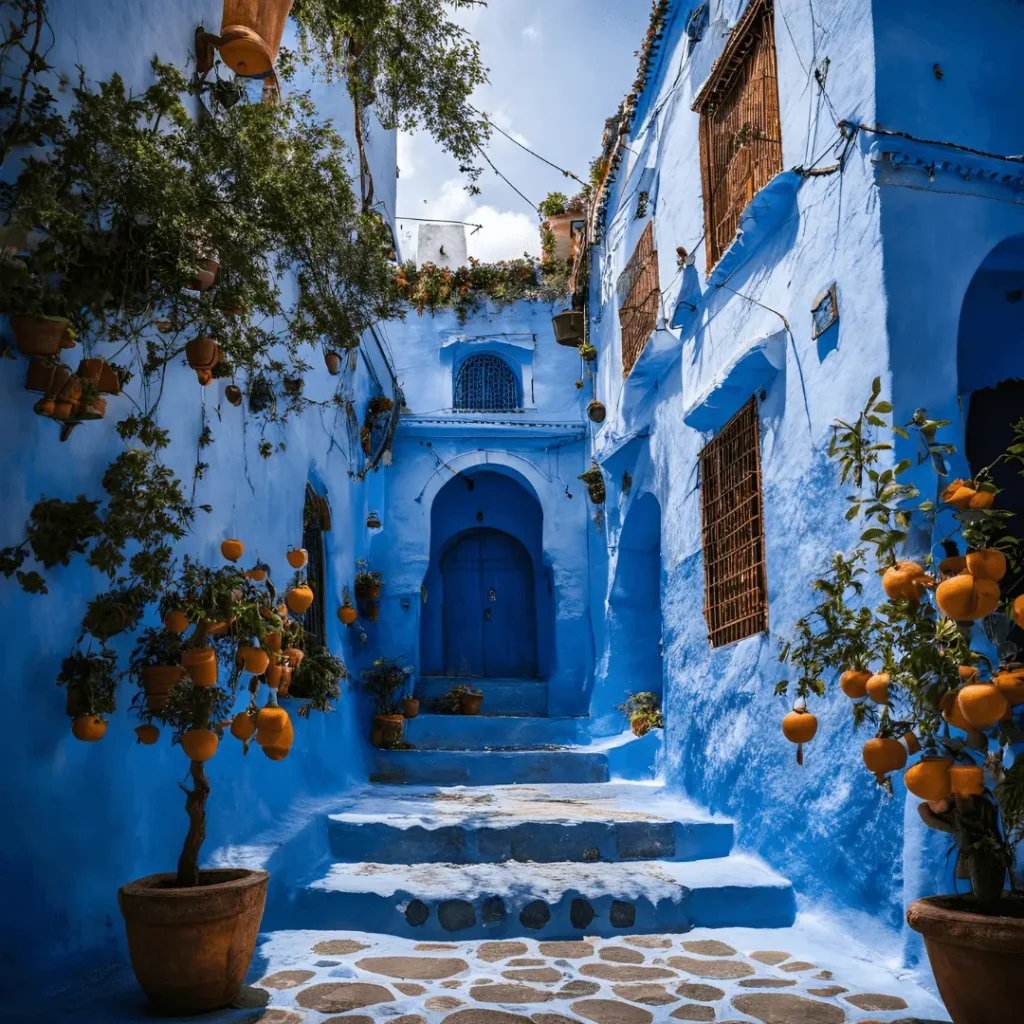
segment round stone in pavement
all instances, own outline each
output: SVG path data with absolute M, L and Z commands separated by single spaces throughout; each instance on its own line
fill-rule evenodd
M 706 1005 L 696 1004 L 685 1004 L 672 1012 L 671 1016 L 675 1019 L 690 1021 L 710 1022 L 715 1020 L 715 1012 L 714 1008 Z
M 507 970 L 501 973 L 504 978 L 514 981 L 520 981 L 546 983 L 554 983 L 562 980 L 563 976 L 561 972 L 551 967 L 527 968 Z
M 427 1024 L 426 1018 L 418 1014 L 410 1014 L 390 1019 L 389 1024 Z M 341 1018 L 342 1021 L 347 1020 L 351 1020 L 351 1018 Z M 367 1021 L 372 1020 L 372 1018 L 366 1018 Z
M 734 979 L 746 977 L 755 974 L 754 969 L 747 963 L 735 960 L 698 960 L 688 957 L 672 957 L 668 959 L 668 965 L 698 977 L 720 979 Z
M 263 987 L 281 990 L 297 987 L 315 976 L 315 972 L 306 970 L 286 970 L 267 976 L 257 983 Z
M 768 951 L 756 951 L 749 954 L 750 958 L 759 962 L 772 966 L 779 964 L 790 958 L 792 954 L 781 951 L 766 950 Z
M 587 999 L 571 1004 L 570 1009 L 580 1016 L 600 1024 L 650 1024 L 654 1019 L 652 1013 L 639 1007 L 615 1000 L 603 999 Z
M 534 900 L 527 904 L 519 914 L 520 923 L 525 927 L 536 930 L 544 927 L 550 921 L 551 913 L 549 905 L 544 900 Z
M 544 956 L 556 958 L 579 959 L 590 957 L 594 955 L 594 948 L 590 943 L 581 941 L 551 941 L 539 943 L 539 952 Z
M 408 924 L 414 927 L 418 927 L 426 923 L 430 915 L 430 909 L 424 902 L 418 899 L 413 899 L 408 905 L 405 912 L 405 916 Z
M 424 1008 L 430 1010 L 437 1010 L 441 1011 L 454 1009 L 459 1006 L 464 1005 L 464 1001 L 451 996 L 434 996 L 425 1000 L 424 1004 Z
M 533 1024 L 531 1018 L 509 1012 L 480 1008 L 467 1008 L 445 1017 L 443 1024 Z
M 795 980 L 789 979 L 753 978 L 739 981 L 740 986 L 746 988 L 768 988 L 766 989 L 794 987 L 797 984 Z
M 447 980 L 441 982 L 441 987 L 449 989 L 454 989 L 461 988 L 463 982 L 460 980 Z
M 414 947 L 414 951 L 451 951 L 461 949 L 459 945 L 450 943 L 428 942 L 417 943 Z
M 674 990 L 681 996 L 703 1002 L 713 1002 L 724 998 L 726 993 L 721 989 L 710 985 L 695 983 L 682 983 Z
M 476 958 L 489 962 L 495 962 L 515 956 L 519 956 L 528 952 L 529 948 L 526 943 L 515 941 L 491 941 L 482 943 L 476 950 Z M 544 952 L 542 943 L 541 953 Z
M 448 958 L 405 956 L 363 958 L 356 963 L 357 967 L 368 972 L 395 978 L 421 980 L 433 980 L 447 978 L 466 970 L 470 967 L 467 962 L 460 958 Z
M 662 936 L 648 935 L 639 935 L 626 937 L 622 940 L 629 945 L 644 949 L 662 949 L 671 948 L 673 942 L 666 937 Z
M 600 991 L 600 984 L 593 982 L 581 980 L 573 980 L 564 985 L 558 991 L 558 995 L 568 997 L 583 997 L 592 995 Z
M 533 1024 L 581 1024 L 576 1018 L 571 1018 L 555 1013 L 542 1013 L 540 1014 L 534 1014 L 532 1018 Z
M 733 1008 L 765 1024 L 841 1024 L 847 1019 L 844 1011 L 836 1006 L 790 994 L 763 993 L 737 996 L 732 999 Z
M 628 985 L 615 985 L 612 990 L 616 996 L 623 999 L 648 1005 L 658 1006 L 678 1002 L 678 998 L 667 991 L 662 985 L 647 983 Z
M 280 1008 L 272 1008 L 267 1010 L 256 1019 L 261 1024 L 301 1024 L 304 1019 L 304 1015 L 296 1012 Z
M 507 1004 L 525 1004 L 550 1001 L 553 997 L 553 993 L 521 984 L 509 984 L 493 983 L 495 984 L 473 986 L 470 991 L 470 996 L 478 1002 L 485 1002 Z
M 683 949 L 689 952 L 705 956 L 721 957 L 737 955 L 737 950 L 725 943 L 717 940 L 701 940 L 701 941 L 682 942 Z
M 590 963 L 582 965 L 579 972 L 586 976 L 598 978 L 602 980 L 617 982 L 633 982 L 657 980 L 677 977 L 674 971 L 659 967 L 654 967 L 627 965 L 617 965 L 605 963 Z
M 439 924 L 447 931 L 459 931 L 473 927 L 476 923 L 476 911 L 472 904 L 466 900 L 454 899 L 444 901 L 439 905 L 437 911 Z
M 403 982 L 395 982 L 394 987 L 405 995 L 414 996 L 425 994 L 428 991 L 426 987 L 415 983 Z
M 541 967 L 547 965 L 547 961 L 539 958 L 517 958 L 509 961 L 507 967 Z
M 324 1024 L 374 1024 L 373 1018 L 365 1015 L 348 1015 L 340 1017 L 337 1016 L 329 1018 L 322 1023 Z M 415 1017 L 397 1018 L 392 1019 L 388 1024 L 401 1024 L 401 1022 L 407 1020 L 411 1022 L 416 1021 L 423 1021 L 423 1017 Z
M 790 973 L 801 972 L 815 969 L 817 965 L 804 961 L 794 961 L 780 965 L 779 970 Z
M 846 1001 L 861 1010 L 868 1011 L 891 1011 L 907 1009 L 908 1005 L 906 1001 L 899 997 L 877 994 L 857 994 L 844 997 Z
M 847 989 L 841 986 L 834 985 L 820 988 L 811 988 L 807 990 L 810 995 L 821 997 L 830 998 L 848 991 Z
M 313 953 L 324 955 L 348 955 L 369 948 L 369 945 L 350 939 L 321 941 L 312 948 Z
M 300 1007 L 316 1010 L 322 1013 L 335 1013 L 387 1002 L 392 1002 L 396 999 L 390 990 L 382 986 L 370 983 L 321 983 L 299 991 L 294 999 Z
M 599 954 L 600 958 L 607 961 L 620 963 L 635 964 L 643 963 L 645 959 L 644 954 L 638 950 L 620 946 L 607 946 L 600 949 Z

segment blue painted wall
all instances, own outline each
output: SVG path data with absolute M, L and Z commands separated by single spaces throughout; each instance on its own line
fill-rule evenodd
M 3 671 L 18 692 L 6 752 L 18 783 L 4 787 L 2 815 L 6 825 L 0 867 L 9 881 L 3 907 L 2 969 L 4 976 L 43 972 L 70 958 L 103 960 L 123 949 L 123 929 L 116 902 L 117 886 L 138 876 L 174 868 L 188 824 L 178 783 L 187 769 L 183 754 L 164 739 L 157 747 L 137 747 L 129 708 L 132 686 L 122 683 L 118 709 L 102 742 L 88 745 L 72 740 L 55 674 L 75 638 L 88 596 L 102 589 L 102 577 L 77 562 L 49 574 L 49 596 L 26 596 L 14 581 L 0 581 L 0 596 L 11 642 L 4 646 Z M 357 558 L 369 550 L 364 521 L 380 477 L 359 485 L 348 474 L 361 465 L 361 452 L 351 456 L 343 413 L 310 414 L 266 431 L 268 440 L 286 443 L 288 453 L 264 460 L 256 452 L 263 428 L 244 406 L 235 409 L 223 399 L 224 381 L 201 388 L 184 362 L 169 372 L 159 418 L 176 439 L 165 459 L 181 479 L 190 480 L 204 405 L 215 438 L 205 457 L 211 466 L 196 490 L 196 501 L 213 505 L 178 549 L 217 564 L 221 539 L 236 535 L 283 580 L 288 572 L 285 550 L 301 543 L 303 498 L 307 479 L 329 496 L 334 528 L 326 537 L 328 640 L 333 649 L 357 668 L 359 656 L 334 614 Z M 208 769 L 212 787 L 205 858 L 238 843 L 236 863 L 256 855 L 243 846 L 254 834 L 281 823 L 290 805 L 301 796 L 340 789 L 367 776 L 366 707 L 347 688 L 334 715 L 304 721 L 293 715 L 297 739 L 288 760 L 273 764 L 256 749 L 243 761 L 239 745 L 227 737 Z M 78 428 L 67 443 L 59 444 L 57 426 L 32 414 L 34 396 L 24 390 L 25 359 L 0 360 L 0 431 L 19 442 L 5 446 L 0 481 L 0 545 L 20 540 L 27 513 L 40 496 L 99 496 L 102 471 L 121 448 L 114 427 L 129 408 L 129 397 L 110 399 L 107 419 Z M 219 30 L 220 0 L 167 4 L 120 0 L 50 0 L 54 45 L 47 60 L 72 78 L 79 62 L 92 82 L 118 71 L 134 89 L 150 82 L 150 57 L 186 65 L 198 22 Z M 378 192 L 394 210 L 395 137 L 374 127 L 368 143 Z M 361 411 L 370 390 L 370 368 L 386 380 L 386 360 L 368 337 L 356 369 L 340 381 Z M 320 110 L 350 135 L 351 109 L 343 85 L 303 79 L 291 88 L 311 86 Z M 330 399 L 339 385 L 314 354 L 305 392 L 313 399 Z
M 1005 290 L 1020 286 L 1017 242 L 993 249 L 1021 231 L 1021 165 L 864 132 L 851 143 L 842 171 L 809 178 L 786 171 L 745 212 L 739 241 L 710 276 L 706 265 L 697 115 L 690 107 L 746 2 L 716 0 L 702 41 L 691 46 L 683 31 L 690 4 L 676 4 L 613 185 L 603 237 L 594 252 L 590 299 L 592 339 L 599 349 L 596 391 L 610 413 L 590 442 L 608 480 L 607 530 L 592 536 L 591 582 L 595 611 L 595 716 L 622 690 L 642 688 L 618 641 L 622 588 L 644 562 L 627 551 L 631 521 L 649 492 L 660 503 L 667 781 L 713 809 L 736 816 L 739 841 L 790 877 L 803 897 L 852 915 L 864 911 L 898 929 L 906 899 L 952 887 L 942 841 L 924 831 L 900 783 L 889 799 L 866 777 L 846 698 L 834 695 L 815 704 L 820 729 L 801 770 L 778 725 L 787 708 L 771 691 L 785 673 L 777 662 L 777 639 L 814 603 L 808 584 L 836 550 L 852 547 L 857 535 L 844 523 L 845 500 L 826 453 L 832 419 L 856 412 L 877 375 L 904 422 L 919 405 L 963 428 L 957 377 L 966 391 L 1024 373 L 1018 307 L 1006 301 Z M 1021 4 L 986 4 L 969 18 L 953 3 L 871 3 L 867 0 L 812 5 L 776 0 L 775 17 L 784 168 L 835 165 L 843 148 L 837 118 L 1003 153 L 1024 152 L 1024 128 L 1013 110 L 1013 57 L 1024 39 Z M 727 418 L 755 393 L 759 396 L 770 636 L 757 636 L 712 651 L 704 621 L 698 452 Z M 623 386 L 616 285 L 641 231 L 652 217 L 659 260 L 663 320 Z M 812 337 L 811 308 L 816 296 L 836 282 L 840 321 L 818 340 Z M 653 177 L 658 193 L 645 218 L 636 218 L 636 191 Z M 677 266 L 676 246 L 696 255 L 694 266 Z M 824 90 L 813 76 L 829 60 Z M 629 494 L 621 486 L 623 469 L 633 477 Z

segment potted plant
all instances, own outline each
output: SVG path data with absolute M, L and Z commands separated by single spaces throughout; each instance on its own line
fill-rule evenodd
M 460 710 L 463 715 L 478 715 L 480 712 L 484 696 L 482 691 L 469 685 L 463 685 L 458 687 L 459 691 L 459 696 Z
M 597 350 L 595 346 L 591 344 L 584 343 L 579 345 L 578 349 L 581 356 L 585 361 L 590 362 L 594 361 L 597 356 Z
M 357 570 L 354 581 L 355 596 L 359 605 L 360 614 L 369 621 L 377 621 L 379 614 L 379 599 L 384 581 L 381 573 L 369 570 L 369 563 L 364 559 L 359 559 L 357 563 Z
M 430 708 L 434 713 L 445 714 L 463 714 L 472 715 L 479 714 L 483 699 L 483 692 L 468 684 L 456 684 L 440 697 L 433 700 Z
M 130 671 L 139 685 L 139 693 L 133 701 L 133 705 L 144 704 L 146 710 L 154 715 L 165 708 L 171 689 L 183 678 L 184 670 L 180 662 L 184 647 L 179 633 L 166 629 L 149 628 L 143 631 L 137 639 L 130 662 Z
M 596 505 L 603 504 L 606 498 L 606 488 L 603 475 L 599 467 L 595 463 L 591 468 L 578 477 L 587 487 L 591 502 Z
M 185 802 L 190 825 L 175 873 L 151 875 L 121 887 L 118 900 L 125 920 L 132 965 L 138 982 L 162 1012 L 199 1013 L 228 1005 L 237 996 L 253 953 L 266 895 L 268 872 L 236 869 L 199 870 L 199 857 L 206 830 L 206 803 L 210 790 L 204 763 L 215 756 L 225 729 L 243 742 L 246 753 L 253 739 L 271 761 L 287 757 L 295 735 L 288 713 L 279 706 L 270 675 L 292 656 L 281 652 L 282 640 L 294 637 L 269 577 L 258 581 L 233 564 L 215 570 L 186 558 L 172 586 L 160 601 L 166 628 L 145 631 L 138 639 L 132 662 L 140 677 L 146 668 L 180 650 L 180 677 L 161 702 L 148 699 L 135 702 L 143 724 L 138 731 L 141 743 L 156 743 L 163 726 L 190 761 L 191 786 Z M 250 673 L 248 707 L 231 717 L 243 673 Z M 225 556 L 241 557 L 241 542 L 225 541 Z M 311 699 L 309 707 L 328 708 L 326 701 Z M 257 698 L 263 685 L 267 686 L 265 704 Z
M 404 718 L 408 720 L 416 718 L 418 716 L 420 708 L 420 702 L 411 689 L 402 699 L 402 713 Z
M 366 521 L 366 525 L 368 529 L 382 529 L 382 523 L 378 513 L 375 511 L 369 511 Z
M 225 64 L 238 74 L 250 77 L 263 76 L 272 71 L 293 0 L 267 0 L 254 4 L 249 0 L 224 0 L 221 33 L 216 45 Z
M 337 658 L 325 646 L 314 646 L 304 651 L 291 679 L 289 696 L 307 700 L 308 704 L 297 713 L 303 717 L 308 716 L 310 710 L 325 711 L 333 710 L 330 701 L 335 700 L 341 695 L 340 681 L 347 678 L 347 670 L 344 662 Z
M 582 343 L 584 335 L 584 314 L 578 311 L 566 310 L 556 315 L 552 320 L 556 343 L 562 346 L 576 348 Z
M 72 719 L 72 733 L 76 739 L 86 742 L 102 739 L 107 727 L 106 716 L 115 710 L 114 696 L 118 677 L 116 655 L 104 646 L 99 653 L 76 651 L 63 660 L 56 684 L 66 686 L 66 712 Z
M 343 591 L 342 605 L 338 609 L 338 617 L 344 626 L 349 626 L 356 622 L 358 615 L 356 608 L 352 604 L 351 593 L 349 587 L 345 584 Z
M 645 735 L 652 729 L 662 729 L 664 725 L 660 699 L 656 694 L 647 691 L 634 694 L 629 693 L 625 702 L 616 707 L 629 721 L 631 730 L 636 737 L 641 737 Z
M 361 672 L 362 687 L 373 697 L 374 711 L 371 741 L 375 747 L 392 748 L 401 743 L 404 723 L 400 694 L 405 688 L 411 670 L 396 659 L 390 659 L 382 656 L 376 659 L 371 666 Z
M 957 853 L 957 877 L 970 882 L 970 893 L 928 897 L 909 906 L 907 923 L 922 934 L 941 995 L 956 1024 L 1008 1024 L 1019 1017 L 1017 972 L 1024 952 L 1024 880 L 1017 873 L 1017 852 L 1024 835 L 1024 757 L 1007 764 L 1005 754 L 1024 740 L 1024 675 L 1010 631 L 1011 618 L 1024 627 L 1024 601 L 1005 599 L 1000 586 L 1009 565 L 1019 564 L 1021 543 L 1008 534 L 992 471 L 998 464 L 1024 472 L 1024 419 L 1014 425 L 1014 440 L 1004 454 L 970 481 L 947 481 L 947 457 L 956 450 L 936 436 L 946 422 L 929 419 L 921 409 L 905 427 L 891 426 L 897 437 L 916 435 L 921 462 L 938 475 L 937 500 L 923 499 L 917 486 L 905 481 L 911 459 L 881 469 L 880 458 L 894 446 L 878 436 L 893 408 L 879 399 L 878 379 L 856 422 L 837 421 L 829 451 L 852 488 L 848 519 L 864 519 L 860 542 L 849 555 L 835 554 L 830 570 L 812 584 L 821 601 L 782 645 L 780 656 L 797 670 L 796 705 L 783 721 L 784 735 L 801 745 L 813 740 L 818 722 L 805 703 L 826 693 L 826 673 L 840 673 L 839 686 L 851 702 L 853 724 L 870 730 L 862 755 L 870 777 L 888 794 L 899 772 L 926 825 L 948 834 Z M 946 555 L 933 570 L 931 554 L 917 559 L 897 556 L 913 522 L 935 526 L 940 515 Z M 868 556 L 873 548 L 887 601 L 876 609 L 864 598 Z M 783 679 L 775 691 L 788 695 L 792 683 Z

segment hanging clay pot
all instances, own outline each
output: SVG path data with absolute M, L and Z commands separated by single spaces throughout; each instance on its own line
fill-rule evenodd
M 117 395 L 121 390 L 120 381 L 115 371 L 104 358 L 86 358 L 81 361 L 75 375 L 81 379 L 91 381 L 101 394 Z
M 907 769 L 904 778 L 906 787 L 912 794 L 925 801 L 938 801 L 944 799 L 951 794 L 950 772 L 950 762 L 948 758 L 940 757 L 925 757 Z
M 325 354 L 325 363 L 331 375 L 339 375 L 341 368 L 341 357 L 337 352 L 331 351 Z
M 944 580 L 937 587 L 935 596 L 936 604 L 948 618 L 958 621 L 977 621 L 994 612 L 998 607 L 1000 596 L 999 586 L 994 580 L 977 578 L 967 572 Z
M 236 407 L 240 406 L 243 398 L 242 391 L 237 385 L 232 384 L 225 387 L 225 396 L 229 403 Z
M 296 614 L 303 614 L 310 606 L 313 602 L 314 598 L 314 591 L 306 584 L 302 584 L 291 589 L 286 596 L 286 603 L 289 610 Z
M 588 415 L 591 420 L 596 423 L 603 423 L 606 417 L 606 409 L 602 402 L 596 401 L 589 402 L 588 409 Z
M 378 515 L 375 511 L 371 511 L 367 516 L 366 525 L 368 529 L 382 529 L 382 523 Z
M 867 680 L 866 687 L 866 693 L 875 704 L 884 705 L 889 703 L 889 686 L 891 678 L 889 673 L 876 673 Z
M 141 668 L 141 677 L 146 699 L 146 709 L 152 713 L 160 713 L 167 704 L 171 689 L 183 679 L 184 673 L 182 666 L 170 666 L 152 665 Z
M 204 762 L 212 758 L 216 753 L 219 743 L 219 738 L 214 731 L 207 729 L 190 729 L 183 734 L 180 742 L 183 751 L 191 761 Z
M 867 695 L 867 683 L 872 677 L 872 672 L 860 669 L 850 669 L 841 674 L 840 681 L 840 686 L 846 696 L 852 699 L 860 699 Z
M 965 558 L 967 571 L 977 579 L 984 579 L 997 582 L 1002 579 L 1007 570 L 1007 560 L 1003 553 L 997 549 L 984 549 L 968 552 Z
M 358 613 L 356 609 L 350 605 L 343 605 L 337 610 L 338 617 L 344 626 L 348 626 L 357 621 Z
M 889 599 L 919 601 L 923 595 L 925 589 L 933 584 L 933 580 L 918 563 L 910 561 L 901 561 L 885 570 L 882 581 L 883 588 Z
M 188 286 L 191 290 L 205 292 L 214 284 L 219 266 L 219 262 L 210 258 L 200 258 L 199 266 Z
M 37 356 L 55 358 L 63 348 L 70 348 L 76 344 L 70 329 L 70 321 L 64 318 L 35 315 L 16 315 L 11 317 L 11 325 L 15 335 L 16 344 L 20 353 L 27 356 Z
M 420 707 L 420 701 L 412 697 L 407 697 L 402 699 L 402 714 L 405 719 L 413 719 L 418 716 Z
M 237 74 L 250 77 L 266 75 L 272 69 L 277 56 L 286 22 L 294 0 L 224 0 L 219 49 L 221 58 L 228 67 Z
M 984 770 L 979 766 L 952 765 L 949 770 L 951 792 L 955 795 L 963 797 L 980 796 L 984 794 Z
M 26 391 L 40 393 L 54 398 L 71 375 L 70 367 L 48 358 L 36 357 L 30 361 L 25 385 Z
M 974 728 L 983 732 L 988 731 L 1004 716 L 1008 705 L 1000 689 L 990 682 L 975 682 L 960 688 L 958 695 L 958 705 L 964 719 Z
M 198 687 L 211 687 L 216 685 L 217 679 L 217 664 L 215 652 L 210 646 L 186 650 L 182 655 L 182 666 L 189 675 L 194 685 Z
M 86 401 L 84 399 L 78 406 L 75 412 L 76 417 L 81 420 L 95 420 L 102 419 L 106 411 L 106 399 L 99 396 Z
M 993 682 L 1009 705 L 1015 707 L 1024 704 L 1024 665 L 1012 664 L 996 673 L 993 677 Z
M 204 375 L 203 371 L 212 378 L 212 369 L 219 363 L 221 356 L 220 348 L 216 340 L 207 336 L 200 336 L 193 339 L 186 344 L 185 353 L 189 365 L 200 377 L 201 383 Z
M 902 770 L 906 764 L 908 756 L 907 748 L 897 740 L 875 737 L 865 743 L 862 752 L 864 762 L 869 771 L 873 773 L 880 784 L 888 773 Z

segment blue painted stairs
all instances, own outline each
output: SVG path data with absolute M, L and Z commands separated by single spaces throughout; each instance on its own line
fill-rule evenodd
M 410 750 L 376 752 L 369 785 L 318 816 L 295 843 L 279 849 L 273 860 L 290 869 L 289 887 L 274 894 L 267 912 L 275 927 L 375 931 L 424 940 L 515 937 L 568 938 L 585 935 L 686 931 L 694 927 L 784 927 L 795 920 L 795 898 L 790 884 L 754 858 L 733 851 L 734 825 L 675 797 L 653 782 L 610 782 L 607 752 L 587 740 L 588 719 L 548 718 L 533 710 L 543 703 L 534 691 L 516 696 L 507 681 L 483 681 L 489 716 L 422 715 L 406 724 Z M 442 693 L 453 681 L 421 681 L 416 690 L 422 700 L 436 684 Z M 519 689 L 536 686 L 546 706 L 546 686 L 516 681 Z M 312 872 L 304 881 L 298 863 Z

